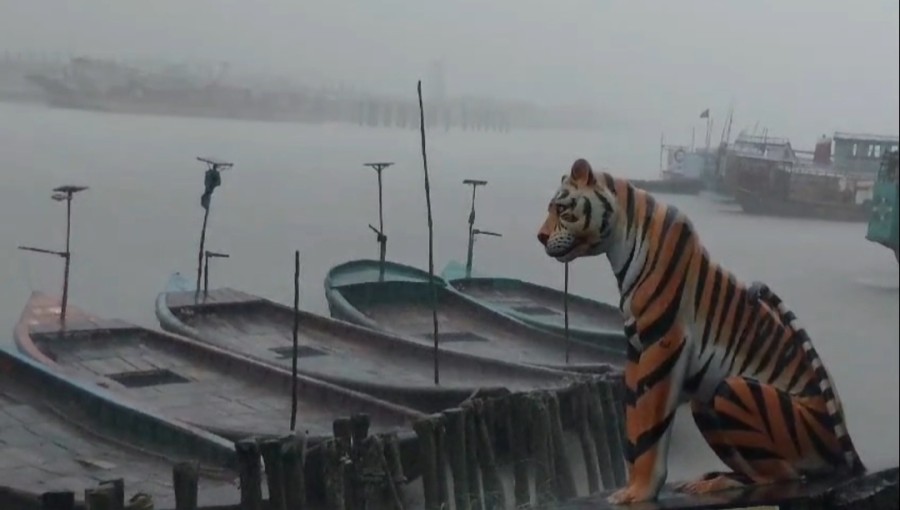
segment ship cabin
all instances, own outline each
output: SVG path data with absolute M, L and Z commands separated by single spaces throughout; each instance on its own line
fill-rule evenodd
M 832 154 L 834 167 L 837 172 L 847 174 L 861 174 L 874 180 L 882 164 L 882 159 L 884 155 L 898 150 L 898 144 L 900 140 L 898 136 L 844 133 L 836 132 L 833 137 L 834 145 Z
M 748 135 L 742 132 L 728 149 L 725 164 L 724 182 L 726 190 L 733 192 L 739 189 L 755 192 L 769 192 L 773 190 L 785 190 L 789 187 L 790 173 L 800 159 L 788 139 L 764 136 Z

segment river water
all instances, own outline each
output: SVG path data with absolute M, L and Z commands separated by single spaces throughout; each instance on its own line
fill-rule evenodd
M 377 258 L 378 246 L 367 224 L 377 224 L 376 175 L 361 163 L 386 160 L 397 163 L 384 171 L 384 209 L 389 259 L 427 268 L 427 225 L 418 130 L 375 129 L 341 125 L 314 126 L 104 114 L 0 103 L 0 332 L 0 342 L 10 342 L 15 322 L 31 290 L 60 291 L 63 263 L 50 256 L 18 252 L 17 245 L 64 249 L 65 206 L 49 199 L 53 186 L 83 183 L 91 188 L 76 197 L 73 207 L 71 303 L 99 314 L 157 328 L 152 304 L 172 271 L 195 275 L 204 165 L 193 159 L 203 154 L 233 161 L 213 199 L 206 248 L 231 254 L 231 259 L 212 261 L 211 286 L 231 286 L 287 303 L 292 299 L 293 250 L 301 251 L 301 307 L 327 315 L 322 285 L 329 267 L 352 258 Z M 704 197 L 663 196 L 690 215 L 712 255 L 746 280 L 764 280 L 790 304 L 808 328 L 839 389 L 852 434 L 865 462 L 872 468 L 898 463 L 898 347 L 900 340 L 897 264 L 889 250 L 864 240 L 865 225 L 751 217 Z M 435 233 L 435 270 L 440 271 L 448 261 L 464 259 L 470 191 L 460 182 L 465 178 L 487 179 L 490 185 L 479 189 L 477 227 L 502 233 L 502 238 L 484 237 L 476 244 L 475 267 L 482 272 L 517 277 L 561 288 L 563 266 L 545 256 L 534 237 L 559 178 L 579 156 L 626 177 L 653 178 L 658 168 L 658 130 L 653 125 L 610 132 L 513 132 L 505 134 L 435 130 L 427 134 Z M 680 412 L 671 452 L 670 479 L 680 479 L 721 466 L 695 430 L 687 409 Z M 616 287 L 605 258 L 572 263 L 572 292 L 616 303 Z

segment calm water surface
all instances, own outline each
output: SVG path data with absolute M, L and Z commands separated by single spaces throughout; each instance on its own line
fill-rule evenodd
M 360 165 L 366 161 L 395 161 L 385 172 L 385 218 L 389 258 L 427 269 L 427 232 L 418 131 L 364 129 L 353 126 L 312 126 L 107 115 L 0 103 L 0 329 L 0 342 L 10 342 L 15 322 L 31 290 L 59 292 L 63 263 L 53 257 L 19 252 L 17 244 L 63 249 L 65 207 L 50 200 L 50 189 L 61 184 L 86 184 L 92 188 L 76 197 L 73 216 L 71 303 L 99 314 L 157 328 L 152 303 L 173 270 L 194 274 L 202 209 L 199 204 L 204 166 L 193 157 L 207 154 L 236 162 L 214 194 L 206 248 L 230 253 L 231 259 L 212 261 L 211 285 L 228 285 L 287 303 L 292 299 L 293 250 L 302 251 L 301 307 L 327 315 L 321 284 L 329 268 L 350 258 L 377 257 L 377 243 L 367 224 L 377 222 L 376 173 Z M 840 390 L 851 431 L 866 463 L 878 468 L 898 462 L 898 345 L 900 341 L 897 264 L 889 250 L 865 241 L 865 225 L 753 218 L 704 198 L 663 196 L 690 215 L 713 256 L 746 280 L 763 279 L 786 299 L 809 329 Z M 465 258 L 469 192 L 460 180 L 479 177 L 491 183 L 479 191 L 478 227 L 503 233 L 503 238 L 483 238 L 476 244 L 476 265 L 481 271 L 529 279 L 542 284 L 562 287 L 562 265 L 546 257 L 535 239 L 548 200 L 562 175 L 577 156 L 627 177 L 653 178 L 658 165 L 658 130 L 653 126 L 620 132 L 429 133 L 428 148 L 435 227 L 435 265 L 438 272 L 449 260 Z M 669 478 L 676 479 L 721 467 L 693 426 L 688 411 L 680 411 Z M 606 259 L 580 260 L 572 265 L 572 292 L 604 300 L 616 300 L 614 281 Z

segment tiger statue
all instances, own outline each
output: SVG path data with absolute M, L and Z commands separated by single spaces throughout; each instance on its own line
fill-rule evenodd
M 680 404 L 690 402 L 693 418 L 704 439 L 732 472 L 708 473 L 696 481 L 674 484 L 677 491 L 697 495 L 741 486 L 795 480 L 838 473 L 857 474 L 866 471 L 848 434 L 840 400 L 830 376 L 796 317 L 767 286 L 757 281 L 747 286 L 711 258 L 687 216 L 623 179 L 599 171 L 596 176 L 586 159 L 577 159 L 549 203 L 548 214 L 537 236 L 548 255 L 563 263 L 582 257 L 606 254 L 617 281 L 627 343 L 627 358 L 624 370 L 627 485 L 609 496 L 608 502 L 622 504 L 655 500 L 667 478 L 667 456 L 674 414 Z

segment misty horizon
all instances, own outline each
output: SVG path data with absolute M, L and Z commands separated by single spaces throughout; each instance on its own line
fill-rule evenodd
M 80 3 L 76 9 L 61 1 L 0 0 L 0 51 L 22 51 L 116 59 L 151 58 L 169 62 L 228 62 L 235 73 L 282 75 L 313 85 L 352 83 L 361 89 L 414 96 L 417 79 L 427 90 L 430 68 L 436 59 L 445 62 L 447 95 L 471 94 L 532 101 L 546 105 L 585 104 L 610 117 L 612 127 L 619 121 L 657 127 L 671 143 L 690 143 L 692 126 L 702 141 L 705 124 L 697 116 L 710 107 L 716 141 L 730 106 L 735 109 L 734 133 L 757 126 L 773 136 L 789 137 L 796 147 L 811 147 L 817 137 L 834 131 L 897 134 L 898 118 L 898 4 L 873 1 L 853 5 L 831 1 L 725 3 L 697 0 L 668 4 L 644 2 L 601 3 L 578 0 L 554 3 L 496 1 L 488 5 L 467 1 L 433 5 L 399 0 L 370 3 L 342 0 L 305 5 L 269 1 L 263 8 L 246 2 L 198 0 L 189 3 L 164 1 L 147 4 Z

